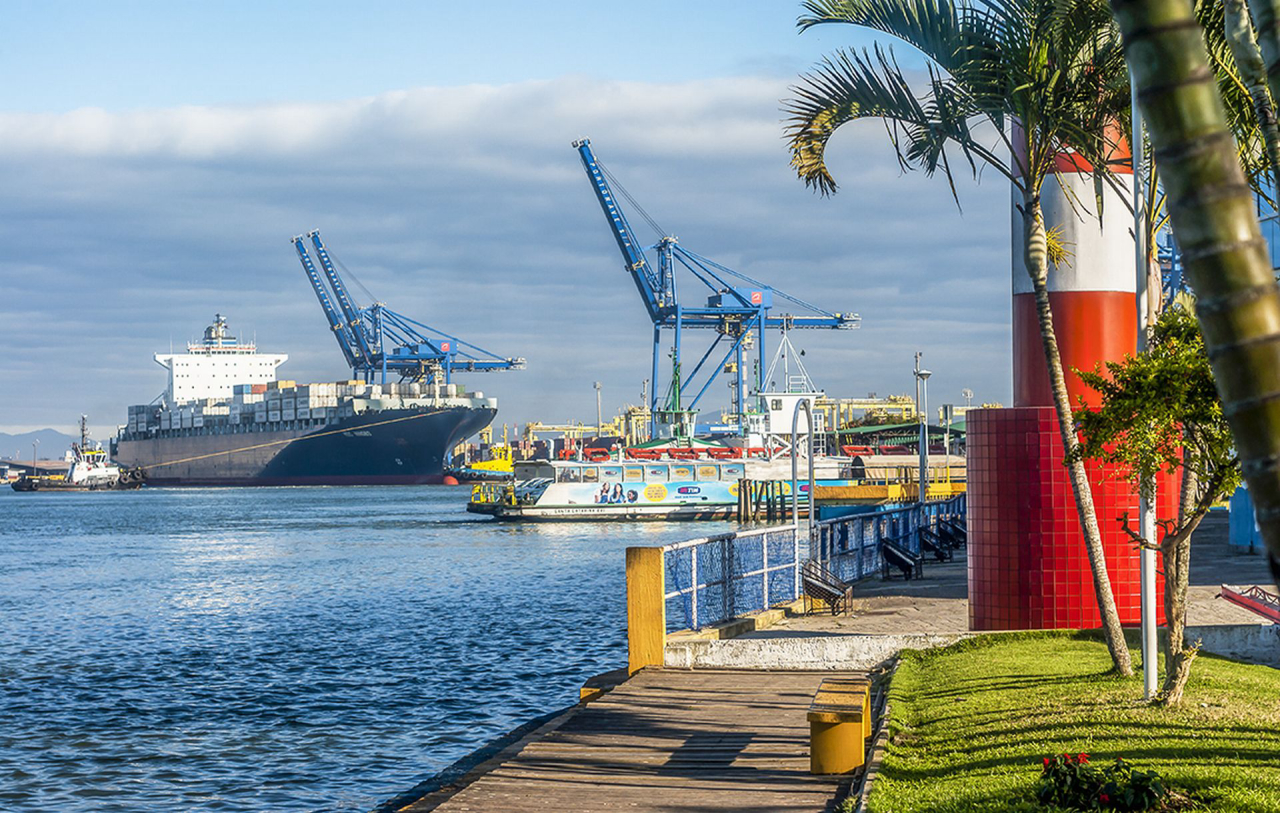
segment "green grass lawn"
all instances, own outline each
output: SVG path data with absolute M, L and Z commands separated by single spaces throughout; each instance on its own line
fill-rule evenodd
M 1105 762 L 1120 756 L 1140 768 L 1157 770 L 1173 787 L 1190 793 L 1202 809 L 1229 811 L 1280 811 L 1280 671 L 1203 655 L 1195 662 L 1181 709 L 1153 708 L 1141 703 L 1141 677 L 1123 679 L 1109 675 L 1110 661 L 1104 644 L 1095 633 L 1015 633 L 974 638 L 943 649 L 904 652 L 889 692 L 891 706 L 890 745 L 868 801 L 871 813 L 1046 810 L 1034 801 L 1034 791 L 1045 755 L 1086 752 L 1094 762 Z

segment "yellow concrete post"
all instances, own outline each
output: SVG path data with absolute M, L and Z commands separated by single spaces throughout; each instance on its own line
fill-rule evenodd
M 823 680 L 809 709 L 811 774 L 841 774 L 851 772 L 865 763 L 867 741 L 871 733 L 872 713 L 870 702 L 871 681 L 865 677 L 829 678 Z
M 864 725 L 860 722 L 822 722 L 811 720 L 811 774 L 819 775 L 842 774 L 851 772 L 862 766 L 865 760 L 865 748 Z
M 665 584 L 662 548 L 657 547 L 627 547 L 626 552 L 627 617 L 628 645 L 628 671 L 633 674 L 646 666 L 661 666 L 664 662 L 665 630 Z

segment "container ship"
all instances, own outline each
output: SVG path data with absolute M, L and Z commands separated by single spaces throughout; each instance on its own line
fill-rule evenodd
M 488 425 L 497 413 L 497 400 L 448 382 L 372 383 L 357 379 L 301 385 L 275 376 L 288 355 L 258 353 L 254 343 L 237 340 L 219 313 L 200 342 L 187 344 L 187 353 L 156 355 L 154 360 L 168 371 L 168 387 L 157 403 L 128 407 L 128 420 L 112 443 L 112 458 L 121 465 L 143 470 L 148 486 L 238 486 L 418 484 L 442 483 L 448 455 L 457 443 Z

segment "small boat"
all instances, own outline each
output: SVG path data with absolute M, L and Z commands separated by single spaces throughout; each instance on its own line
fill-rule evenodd
M 141 469 L 131 469 L 118 466 L 110 461 L 106 451 L 99 446 L 89 447 L 87 417 L 81 416 L 81 441 L 71 445 L 71 466 L 65 475 L 46 476 L 31 474 L 22 476 L 11 484 L 13 490 L 21 492 L 53 491 L 60 492 L 74 491 L 127 490 L 140 488 L 144 482 L 144 475 Z
M 452 477 L 459 484 L 468 485 L 491 482 L 510 482 L 513 478 L 512 449 L 508 444 L 491 447 L 492 457 L 488 460 L 475 462 L 469 465 L 445 467 L 445 477 Z

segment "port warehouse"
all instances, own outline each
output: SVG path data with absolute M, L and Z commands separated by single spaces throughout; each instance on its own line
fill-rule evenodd
M 303 426 L 323 424 L 333 420 L 352 416 L 366 408 L 376 410 L 393 407 L 392 401 L 405 398 L 422 399 L 454 398 L 464 395 L 461 385 L 406 383 L 369 384 L 360 380 L 352 380 L 299 385 L 287 379 L 259 384 L 236 384 L 230 398 L 197 398 L 167 407 L 156 404 L 130 405 L 124 435 L 139 436 L 198 429 L 204 431 L 221 429 L 228 432 L 255 431 L 262 425 L 293 423 Z

